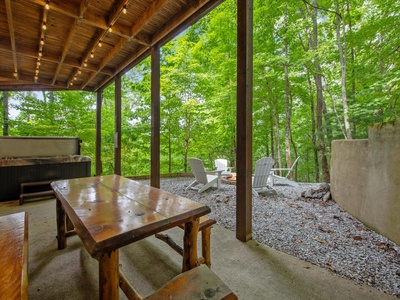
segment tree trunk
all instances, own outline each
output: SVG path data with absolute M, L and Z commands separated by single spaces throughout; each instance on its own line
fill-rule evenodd
M 342 94 L 343 114 L 345 130 L 346 135 L 345 136 L 346 139 L 352 139 L 352 135 L 350 126 L 349 115 L 348 117 L 349 112 L 347 98 L 346 80 L 347 74 L 346 76 L 347 71 L 346 54 L 346 26 L 344 19 L 340 14 L 338 1 L 335 2 L 336 14 L 336 32 L 337 44 L 339 53 L 341 69 L 341 90 Z M 343 43 L 341 40 L 341 25 L 343 19 L 343 26 L 342 24 L 343 32 Z
M 318 143 L 318 149 L 320 154 L 322 171 L 324 180 L 324 182 L 329 183 L 330 179 L 329 167 L 326 152 L 325 136 L 326 132 L 323 125 L 323 112 L 325 108 L 325 103 L 323 95 L 322 74 L 320 62 L 318 52 L 318 23 L 317 19 L 318 15 L 318 5 L 317 0 L 313 0 L 313 6 L 311 16 L 313 25 L 312 32 L 309 36 L 309 43 L 314 52 L 317 53 L 314 58 L 314 79 L 316 87 L 317 103 L 316 120 L 316 124 Z
M 292 166 L 291 155 L 290 142 L 291 130 L 290 126 L 291 118 L 291 111 L 290 94 L 289 71 L 288 60 L 289 62 L 289 47 L 287 38 L 285 36 L 284 40 L 285 58 L 284 70 L 285 82 L 285 114 L 286 118 L 285 127 L 285 153 L 286 167 L 289 168 Z M 285 11 L 285 28 L 288 28 L 288 18 L 286 8 Z
M 320 173 L 319 166 L 318 151 L 316 134 L 315 113 L 315 106 L 313 98 L 313 91 L 311 79 L 308 71 L 307 73 L 307 79 L 309 88 L 310 102 L 311 127 L 311 136 L 313 147 L 314 163 L 315 181 L 319 183 L 319 175 Z

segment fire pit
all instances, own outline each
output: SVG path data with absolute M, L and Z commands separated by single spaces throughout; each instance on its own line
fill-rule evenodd
M 222 176 L 221 178 L 221 182 L 227 184 L 236 185 L 236 173 L 232 173 L 232 175 L 230 176 Z

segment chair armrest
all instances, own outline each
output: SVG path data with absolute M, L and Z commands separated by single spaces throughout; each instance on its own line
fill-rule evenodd
M 206 171 L 206 174 L 210 174 L 215 175 L 216 172 L 217 174 L 218 175 L 216 176 L 221 177 L 221 175 L 223 171 L 224 170 L 214 170 L 212 171 Z

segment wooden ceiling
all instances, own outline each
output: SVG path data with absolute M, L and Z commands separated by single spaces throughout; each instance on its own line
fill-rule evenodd
M 78 90 L 97 91 L 110 83 L 117 74 L 123 74 L 150 54 L 151 47 L 157 44 L 161 46 L 198 20 L 224 0 L 63 0 L 0 0 L 0 90 L 7 91 L 38 90 Z

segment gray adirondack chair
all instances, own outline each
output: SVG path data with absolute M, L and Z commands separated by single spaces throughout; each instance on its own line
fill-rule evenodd
M 222 170 L 208 171 L 205 170 L 204 165 L 202 160 L 195 158 L 189 158 L 188 161 L 190 165 L 191 170 L 195 177 L 195 179 L 186 189 L 186 190 L 190 188 L 196 190 L 200 193 L 204 191 L 213 186 L 217 185 L 218 190 L 221 185 L 221 176 Z M 202 186 L 199 188 L 196 186 L 201 184 Z
M 254 196 L 258 196 L 261 193 L 265 193 L 276 194 L 276 192 L 271 185 L 268 184 L 268 179 L 271 174 L 271 170 L 274 163 L 274 159 L 270 157 L 266 157 L 259 159 L 256 163 L 255 172 L 252 179 L 252 192 Z
M 228 167 L 228 161 L 225 159 L 217 159 L 214 161 L 216 170 L 222 170 L 222 171 L 221 175 L 224 176 L 228 177 L 232 176 L 232 168 L 234 167 Z

